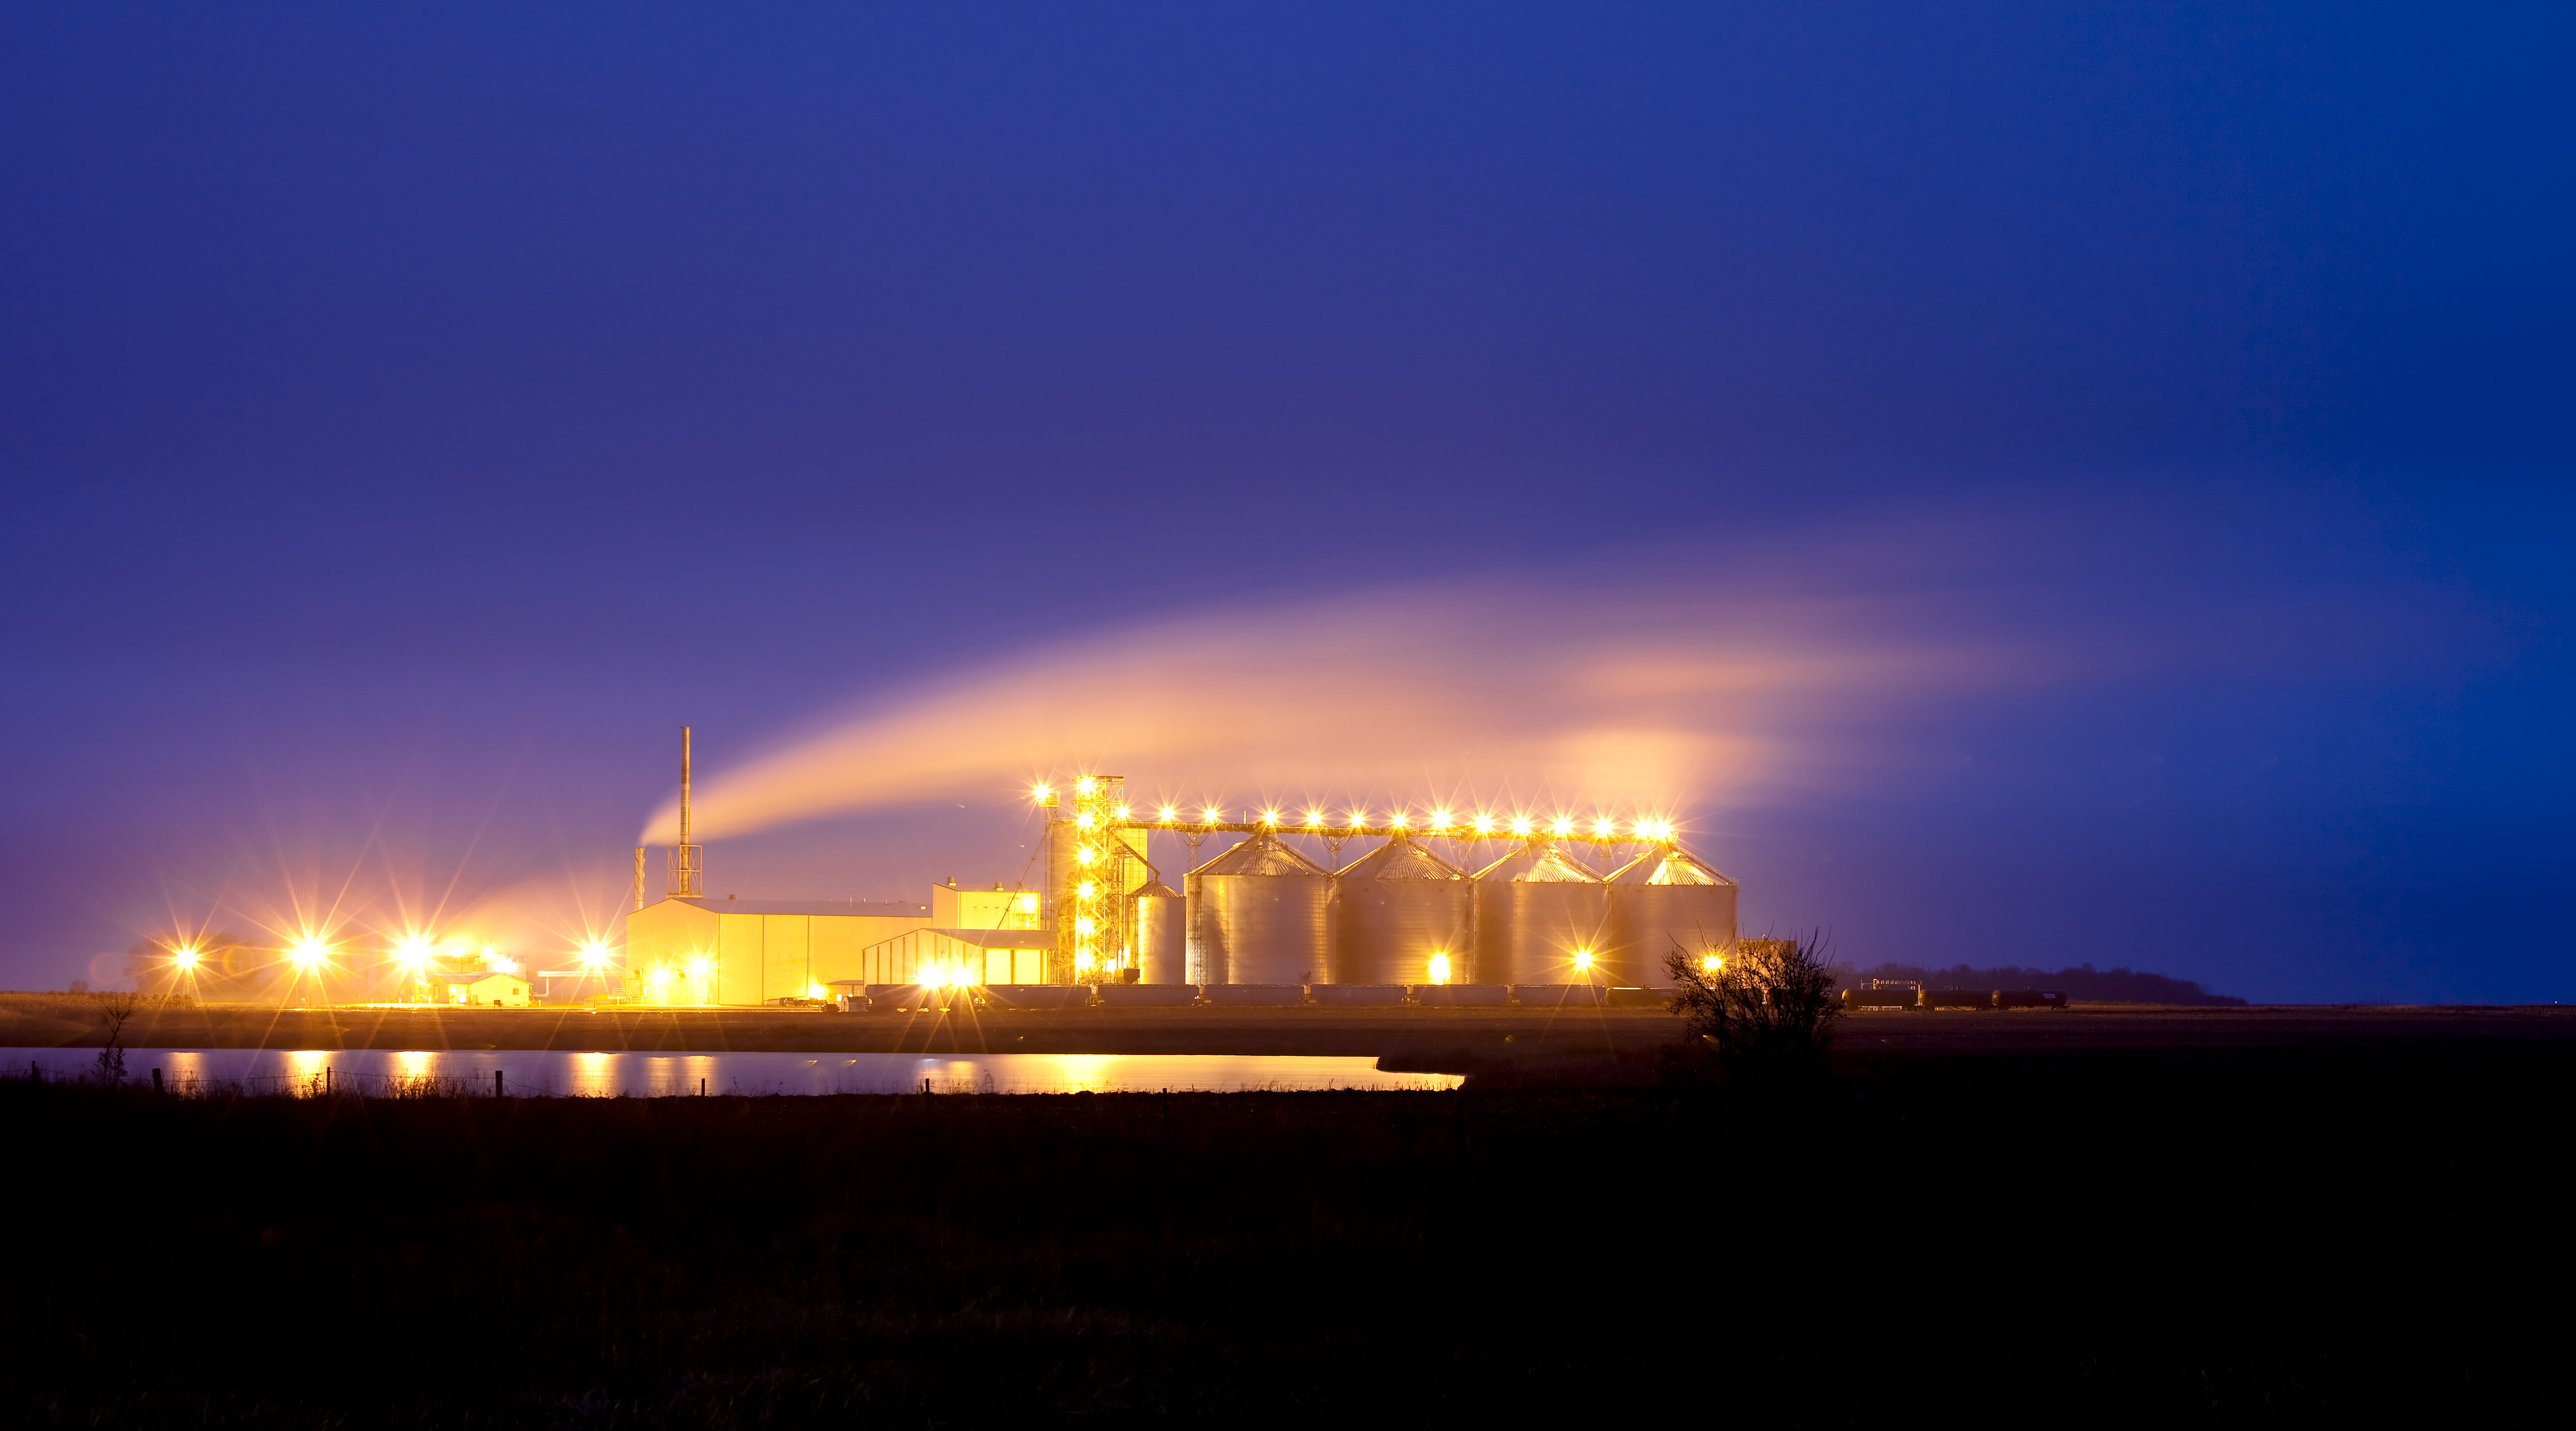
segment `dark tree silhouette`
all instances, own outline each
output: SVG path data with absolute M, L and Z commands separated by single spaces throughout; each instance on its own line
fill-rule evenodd
M 125 1075 L 124 1052 L 121 1041 L 122 1029 L 140 1006 L 140 995 L 130 991 L 108 991 L 94 996 L 106 1028 L 106 1043 L 101 1049 L 97 1060 L 101 1081 L 112 1086 L 120 1083 Z
M 1707 1048 L 1731 1081 L 1761 1083 L 1817 1076 L 1842 1011 L 1824 937 L 1813 933 L 1808 940 L 1740 940 L 1713 954 L 1676 948 L 1665 960 L 1676 990 L 1668 1006 L 1684 1017 L 1690 1037 Z

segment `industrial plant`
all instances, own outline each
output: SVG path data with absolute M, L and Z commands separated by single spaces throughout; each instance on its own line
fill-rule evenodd
M 1191 986 L 1216 999 L 1227 989 L 1383 990 L 1393 1002 L 1410 991 L 1527 988 L 1657 989 L 1670 983 L 1665 960 L 1676 951 L 1713 966 L 1737 935 L 1737 884 L 1678 843 L 1669 820 L 1511 816 L 1391 808 L 1374 821 L 1367 809 L 1260 810 L 1239 821 L 1216 809 L 1134 805 L 1121 775 L 1088 775 L 1030 792 L 1045 818 L 1040 887 L 934 885 L 928 903 L 711 899 L 703 892 L 704 848 L 691 840 L 689 735 L 684 729 L 678 841 L 665 849 L 663 897 L 646 900 L 647 848 L 635 850 L 634 906 L 626 917 L 624 999 L 658 1005 L 748 1005 L 840 1001 L 870 987 L 977 986 L 999 993 L 1050 986 Z M 1156 836 L 1188 851 L 1177 890 L 1148 856 Z M 1211 854 L 1202 848 L 1216 836 L 1239 836 Z
M 983 990 L 994 1001 L 1053 1006 L 1087 988 L 1117 1003 L 1504 1003 L 1522 988 L 1559 1000 L 1589 991 L 1662 989 L 1672 954 L 1713 969 L 1737 939 L 1737 884 L 1679 843 L 1668 819 L 1456 813 L 1444 806 L 1250 811 L 1231 821 L 1217 807 L 1137 806 L 1120 775 L 1087 775 L 1029 792 L 1043 819 L 1037 882 L 933 885 L 924 901 L 715 899 L 704 891 L 704 846 L 692 839 L 691 733 L 683 728 L 677 841 L 664 849 L 661 897 L 647 898 L 648 847 L 637 847 L 622 942 L 592 930 L 566 949 L 510 951 L 487 939 L 410 927 L 351 939 L 304 927 L 272 942 L 204 931 L 142 942 L 128 956 L 137 989 L 210 1001 L 522 1008 L 540 1005 L 869 1006 L 887 989 Z M 1180 872 L 1175 882 L 1151 858 L 1158 840 Z

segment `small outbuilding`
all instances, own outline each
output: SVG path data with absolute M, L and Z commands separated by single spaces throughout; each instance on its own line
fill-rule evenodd
M 441 975 L 434 981 L 442 990 L 444 1001 L 451 1004 L 498 1007 L 529 1007 L 531 986 L 525 978 L 502 971 L 477 971 Z

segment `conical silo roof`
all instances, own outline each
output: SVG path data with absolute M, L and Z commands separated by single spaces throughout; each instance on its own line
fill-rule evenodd
M 1338 872 L 1338 878 L 1346 880 L 1462 880 L 1464 873 L 1400 834 L 1376 850 L 1356 860 Z
M 1474 876 L 1480 882 L 1531 883 L 1603 883 L 1601 877 L 1552 846 L 1532 843 L 1493 862 Z
M 1245 875 L 1276 876 L 1306 875 L 1328 879 L 1331 873 L 1282 842 L 1276 834 L 1264 832 L 1255 835 L 1189 872 L 1194 876 Z
M 1616 885 L 1681 886 L 1731 886 L 1736 883 L 1698 856 L 1676 846 L 1649 849 L 1607 877 L 1607 883 Z
M 1154 880 L 1134 891 L 1133 898 L 1179 898 L 1179 892 L 1158 880 Z

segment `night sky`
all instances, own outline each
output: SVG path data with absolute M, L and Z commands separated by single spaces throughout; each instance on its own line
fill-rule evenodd
M 620 908 L 632 847 L 675 790 L 677 727 L 696 727 L 717 895 L 884 898 L 1023 874 L 1030 779 L 1112 761 L 1154 797 L 1654 807 L 1742 884 L 1749 930 L 1830 928 L 1845 959 L 2149 967 L 2261 1000 L 2542 1000 L 2576 998 L 2571 942 L 2571 222 L 2567 11 L 2353 6 L 1326 6 L 11 8 L 0 16 L 0 449 L 10 610 L 1 985 L 113 977 L 135 939 L 175 928 L 368 937 L 409 921 L 500 928 L 539 959 Z

